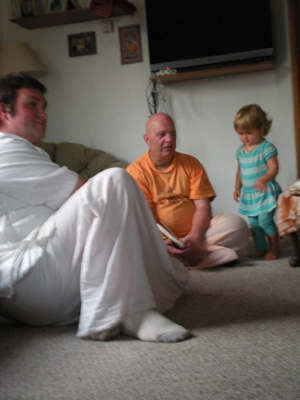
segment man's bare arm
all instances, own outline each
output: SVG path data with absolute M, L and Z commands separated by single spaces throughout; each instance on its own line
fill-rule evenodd
M 78 179 L 75 187 L 71 194 L 71 195 L 73 194 L 81 187 L 87 182 L 84 178 L 79 175 L 78 174 Z
M 209 223 L 211 219 L 211 212 L 210 201 L 209 197 L 204 199 L 197 199 L 193 201 L 195 207 L 195 211 L 193 217 L 190 231 L 186 237 L 185 236 L 186 242 L 191 241 L 194 243 L 199 243 L 202 239 L 208 227 Z
M 201 255 L 201 242 L 206 231 L 208 227 L 211 218 L 211 214 L 210 199 L 198 199 L 193 201 L 195 206 L 195 210 L 190 231 L 182 240 L 186 246 L 186 249 L 182 250 L 178 249 L 172 245 L 172 240 L 166 240 L 165 243 L 168 252 L 172 255 L 180 259 L 186 264 L 186 260 L 190 260 L 190 262 L 194 262 L 191 260 L 198 260 Z

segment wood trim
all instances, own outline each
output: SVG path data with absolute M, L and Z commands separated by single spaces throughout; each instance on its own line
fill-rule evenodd
M 151 76 L 149 79 L 158 83 L 165 84 L 190 80 L 203 79 L 216 77 L 223 76 L 240 74 L 245 73 L 262 71 L 271 70 L 275 68 L 274 64 L 270 61 L 256 63 L 222 67 L 186 72 L 182 72 L 175 74 L 171 74 Z
M 10 19 L 10 21 L 19 25 L 23 28 L 31 30 L 31 29 L 35 29 L 55 26 L 89 21 L 98 20 L 103 18 L 92 12 L 91 12 L 89 8 L 81 8 L 83 9 L 78 9 L 59 12 L 55 12 L 49 13 L 37 16 L 32 16 Z M 129 15 L 123 9 L 116 5 L 110 18 L 119 17 L 117 16 Z
M 289 32 L 290 43 L 291 65 L 292 80 L 293 98 L 295 133 L 296 161 L 297 165 L 297 174 L 298 180 L 300 177 L 300 23 L 299 25 L 300 17 L 300 4 L 299 0 L 288 0 L 288 10 Z

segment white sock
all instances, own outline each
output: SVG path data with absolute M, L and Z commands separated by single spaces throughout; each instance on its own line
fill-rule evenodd
M 182 341 L 192 337 L 192 334 L 184 328 L 174 323 L 153 309 L 149 309 L 132 314 L 126 317 L 121 324 L 121 332 L 129 336 L 135 337 L 144 341 L 165 342 L 169 343 Z
M 118 335 L 120 331 L 120 330 L 119 326 L 115 326 L 111 328 L 100 332 L 91 334 L 90 337 L 91 339 L 101 341 L 105 341 L 109 339 L 114 336 Z

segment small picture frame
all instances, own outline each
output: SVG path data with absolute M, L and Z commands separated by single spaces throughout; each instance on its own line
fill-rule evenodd
M 46 12 L 47 13 L 59 12 L 66 11 L 67 9 L 67 0 L 47 0 L 45 13 Z
M 95 32 L 84 32 L 86 33 L 72 34 L 68 35 L 69 55 L 69 57 L 75 57 L 80 56 L 91 55 L 96 54 L 96 43 Z
M 44 12 L 44 2 L 43 4 L 42 0 L 33 0 L 34 15 L 39 16 L 43 14 Z
M 27 17 L 34 16 L 35 14 L 34 0 L 21 0 L 19 1 L 20 15 L 22 17 Z
M 129 26 L 119 27 L 119 35 L 121 55 L 121 64 L 130 64 L 139 62 L 143 61 L 142 58 L 142 54 L 140 34 L 140 25 L 138 24 Z
M 10 0 L 11 14 L 12 19 L 19 18 L 21 17 L 20 1 L 18 0 Z
M 78 0 L 79 4 L 80 4 L 81 8 L 89 8 L 90 2 L 90 0 Z

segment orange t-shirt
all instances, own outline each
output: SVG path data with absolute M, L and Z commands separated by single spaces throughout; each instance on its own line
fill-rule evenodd
M 177 236 L 182 237 L 186 235 L 190 229 L 195 208 L 192 200 L 207 198 L 212 200 L 216 195 L 211 185 L 205 170 L 201 163 L 195 157 L 181 153 L 175 152 L 173 161 L 166 171 L 161 171 L 156 168 L 150 158 L 149 151 L 129 165 L 126 170 L 135 180 L 143 192 L 157 222 L 161 220 L 170 227 Z

